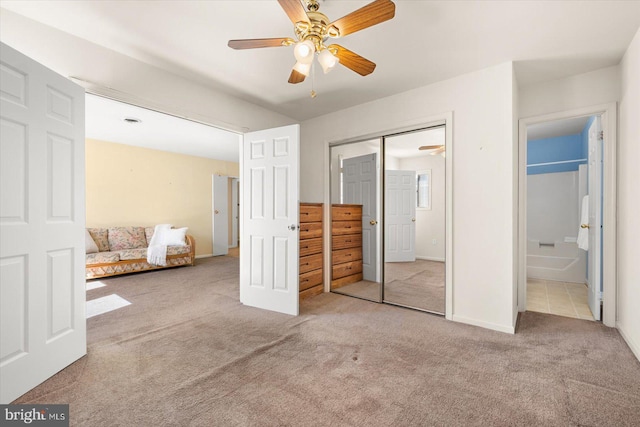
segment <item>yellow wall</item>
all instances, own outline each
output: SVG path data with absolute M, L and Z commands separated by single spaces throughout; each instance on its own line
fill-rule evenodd
M 189 227 L 188 233 L 196 239 L 196 255 L 212 254 L 212 174 L 239 176 L 239 163 L 215 160 L 101 141 L 86 139 L 86 227 L 131 226 L 151 226 L 161 223 L 169 223 L 177 227 Z

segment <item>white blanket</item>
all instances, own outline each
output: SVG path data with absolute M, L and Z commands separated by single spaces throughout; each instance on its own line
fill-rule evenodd
M 589 234 L 588 236 L 589 229 L 580 227 L 578 231 L 577 243 L 579 248 L 588 251 L 589 247 Z M 589 220 L 589 196 L 585 195 L 582 200 L 581 213 L 581 224 L 588 224 Z
M 155 226 L 154 233 L 149 244 L 147 251 L 147 262 L 153 265 L 166 266 L 166 260 L 167 246 L 163 244 L 164 240 L 164 234 L 166 230 L 170 230 L 172 226 L 171 224 L 159 224 Z

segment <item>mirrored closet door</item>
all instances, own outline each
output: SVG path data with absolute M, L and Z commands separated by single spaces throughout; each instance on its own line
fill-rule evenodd
M 331 164 L 331 291 L 377 302 L 382 302 L 382 267 L 380 218 L 382 209 L 380 138 L 371 140 L 331 146 L 330 150 Z
M 384 287 L 383 298 L 384 302 L 441 314 L 445 311 L 445 126 L 439 126 L 384 138 Z

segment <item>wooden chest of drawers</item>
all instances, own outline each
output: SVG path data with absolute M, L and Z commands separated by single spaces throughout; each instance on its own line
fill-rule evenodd
M 331 289 L 335 289 L 359 281 L 363 280 L 362 267 L 362 205 L 333 204 L 332 207 L 332 222 L 331 226 L 332 232 L 332 272 Z
M 311 297 L 319 294 L 324 291 L 323 277 L 323 241 L 322 237 L 323 221 L 323 204 L 300 203 L 300 241 L 299 254 L 300 258 L 299 273 L 299 285 L 300 299 Z

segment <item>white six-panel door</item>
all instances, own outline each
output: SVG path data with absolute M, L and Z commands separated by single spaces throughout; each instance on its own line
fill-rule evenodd
M 601 238 L 602 218 L 600 208 L 600 203 L 602 195 L 602 146 L 603 142 L 600 135 L 602 129 L 599 115 L 593 121 L 589 128 L 588 149 L 588 182 L 589 204 L 589 247 L 587 256 L 588 258 L 588 303 L 595 320 L 600 320 L 600 308 L 602 299 L 601 292 Z
M 415 230 L 417 189 L 416 184 L 416 171 L 386 170 L 385 175 L 385 262 L 415 262 Z
M 78 86 L 4 44 L 0 44 L 0 91 L 1 114 L 0 159 L 0 403 L 10 402 L 86 354 L 85 284 L 84 273 L 85 262 L 84 235 L 85 219 L 84 176 L 84 90 Z
M 242 149 L 241 178 L 242 188 L 240 246 L 240 299 L 242 304 L 298 316 L 299 226 L 299 124 L 244 134 Z
M 343 203 L 362 205 L 363 275 L 364 280 L 379 282 L 377 263 L 377 230 L 378 226 L 377 209 L 378 200 L 377 195 L 377 155 L 374 153 L 343 160 Z
M 228 206 L 229 202 L 228 195 L 228 186 L 229 178 L 226 176 L 213 175 L 212 181 L 213 192 L 212 196 L 213 202 L 213 255 L 216 256 L 228 254 L 229 242 L 229 211 Z

